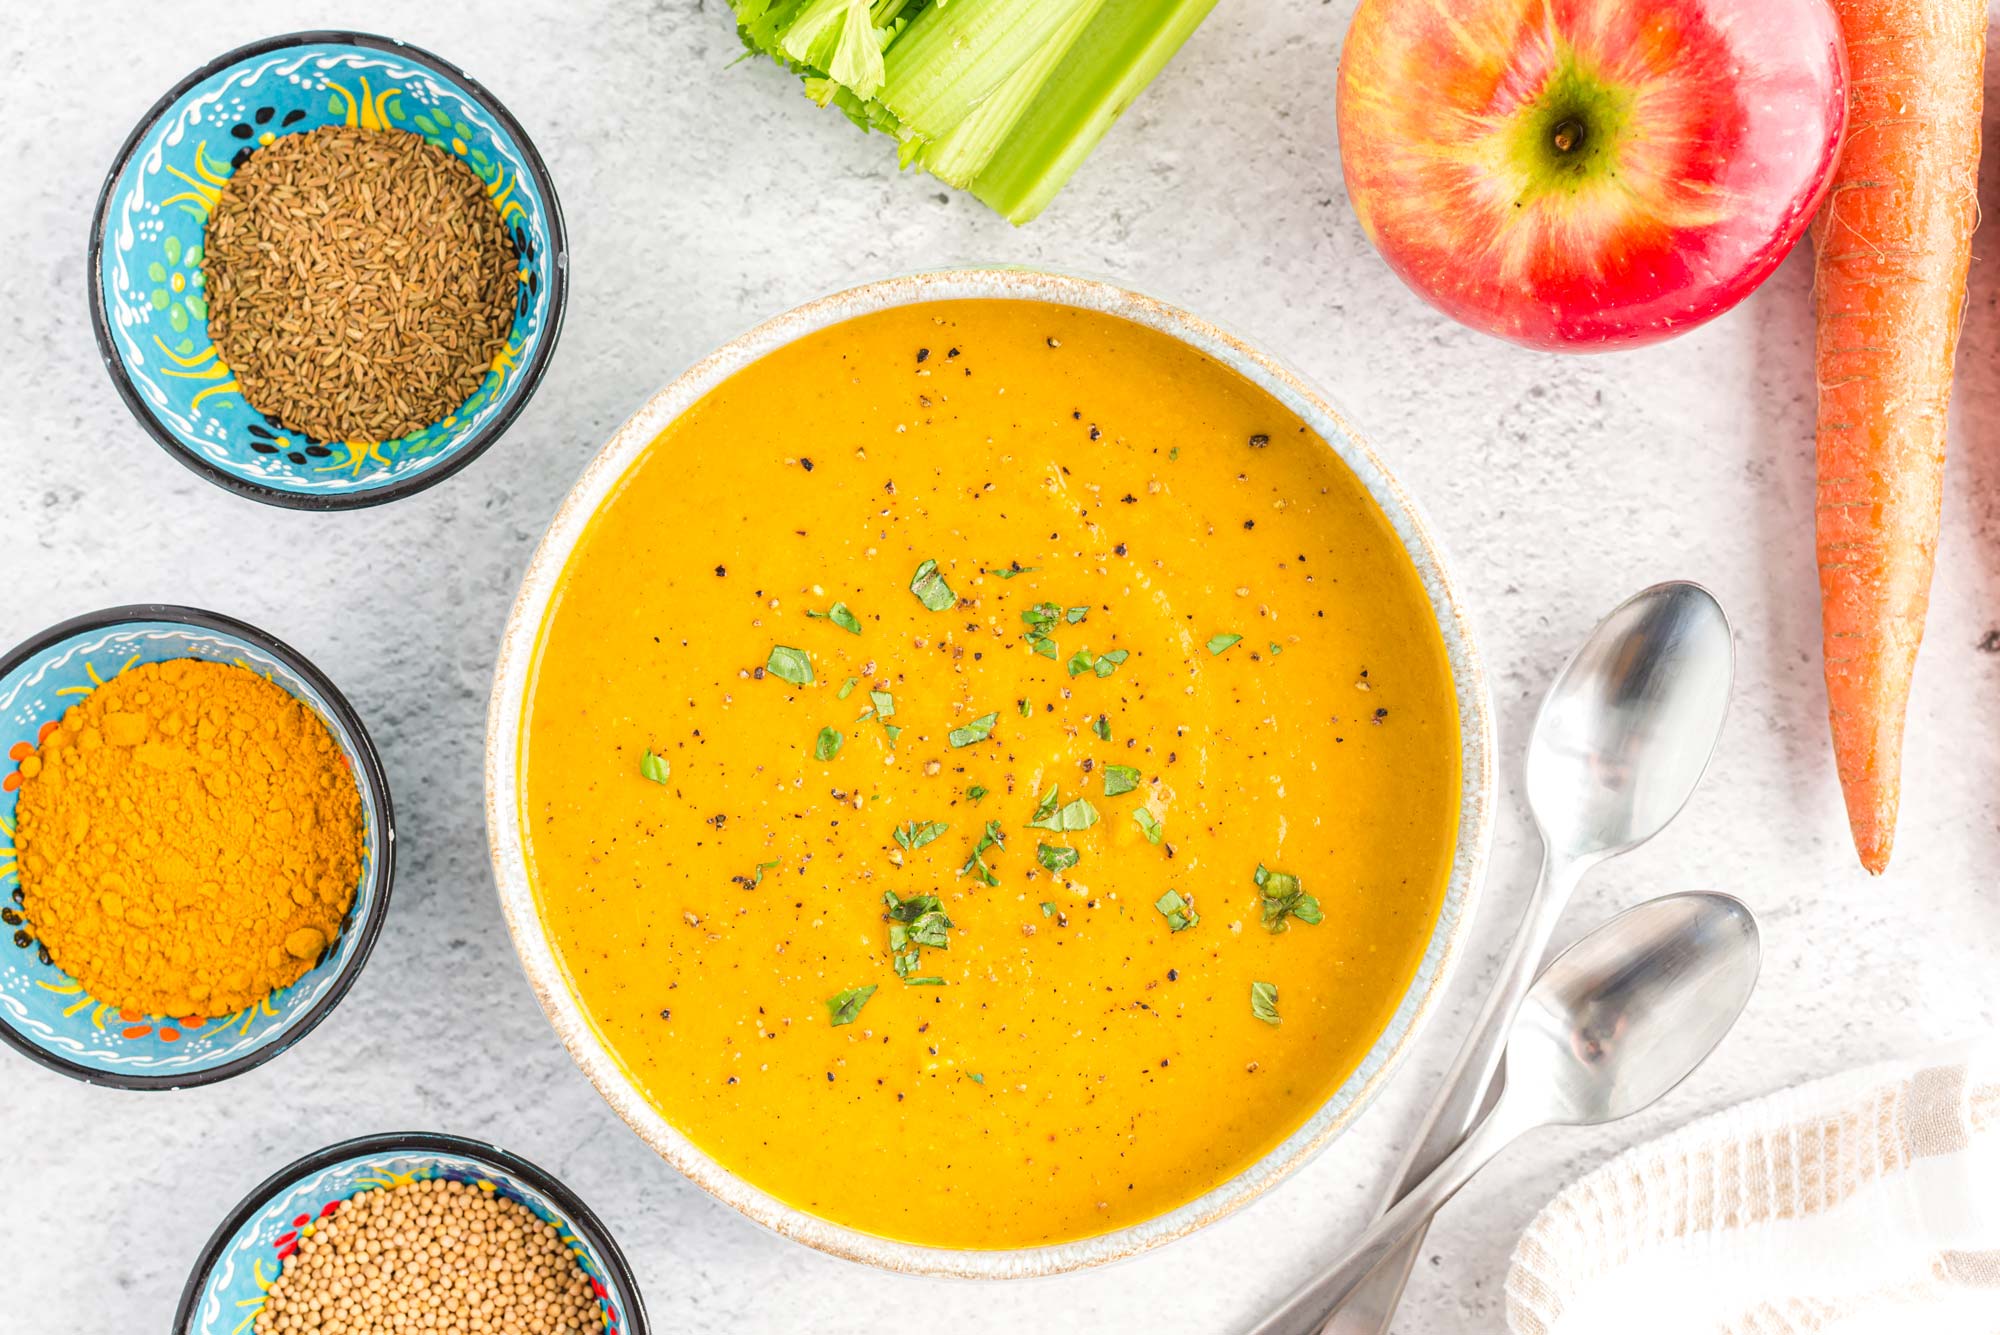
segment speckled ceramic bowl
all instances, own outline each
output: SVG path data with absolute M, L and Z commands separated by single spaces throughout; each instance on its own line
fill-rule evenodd
M 433 485 L 467 465 L 502 434 L 532 396 L 553 351 L 564 313 L 568 261 L 564 228 L 552 181 L 524 131 L 492 95 L 460 70 L 427 52 L 387 38 L 348 32 L 306 32 L 264 40 L 225 54 L 188 76 L 150 109 L 122 147 L 102 189 L 93 221 L 88 266 L 91 311 L 102 358 L 123 399 L 155 439 L 182 463 L 221 486 L 270 504 L 309 509 L 351 508 L 382 503 Z M 521 257 L 514 331 L 480 386 L 460 408 L 440 422 L 395 441 L 314 441 L 284 429 L 250 408 L 208 336 L 200 263 L 209 212 L 237 164 L 275 137 L 332 124 L 411 131 L 458 157 L 485 182 Z
M 703 1188 L 766 1226 L 819 1249 L 893 1270 L 971 1277 L 1044 1275 L 1117 1260 L 1192 1232 L 1254 1199 L 1313 1157 L 1354 1121 L 1389 1079 L 1439 1000 L 1465 934 L 1490 845 L 1495 772 L 1489 693 L 1467 621 L 1429 526 L 1370 445 L 1325 396 L 1295 372 L 1243 340 L 1187 312 L 1104 281 L 1008 268 L 977 268 L 924 273 L 877 282 L 819 299 L 759 326 L 700 361 L 653 397 L 600 451 L 564 501 L 533 559 L 502 639 L 489 715 L 486 780 L 489 838 L 502 907 L 529 980 L 567 1048 L 612 1106 L 652 1147 Z M 600 1038 L 569 988 L 540 919 L 525 857 L 519 799 L 521 726 L 541 627 L 568 558 L 596 512 L 619 487 L 628 469 L 664 428 L 730 375 L 778 348 L 833 324 L 887 308 L 926 301 L 983 298 L 1046 301 L 1115 315 L 1165 333 L 1254 382 L 1312 426 L 1364 485 L 1400 538 L 1426 588 L 1453 670 L 1463 747 L 1459 841 L 1445 900 L 1423 960 L 1395 1014 L 1359 1068 L 1303 1126 L 1251 1168 L 1187 1205 L 1135 1226 L 1068 1244 L 1009 1250 L 949 1250 L 889 1241 L 826 1221 L 784 1203 L 727 1171 L 663 1118 Z
M 459 1181 L 518 1202 L 555 1226 L 595 1288 L 610 1335 L 646 1335 L 648 1328 L 643 1303 L 624 1258 L 601 1223 L 567 1187 L 534 1164 L 484 1142 L 434 1133 L 396 1133 L 363 1137 L 326 1147 L 284 1168 L 256 1187 L 227 1217 L 204 1248 L 183 1291 L 172 1329 L 174 1335 L 242 1335 L 265 1303 L 265 1293 L 300 1239 L 341 1201 L 363 1190 L 437 1178 Z
M 256 1067 L 294 1044 L 333 1009 L 362 969 L 386 915 L 393 873 L 394 829 L 388 788 L 374 749 L 358 717 L 328 679 L 296 651 L 247 624 L 210 612 L 165 604 L 112 608 L 57 624 L 0 658 L 0 912 L 0 1040 L 43 1065 L 91 1083 L 130 1089 L 171 1089 L 213 1083 Z M 141 1015 L 98 1002 L 45 958 L 24 905 L 12 841 L 22 762 L 67 709 L 92 688 L 136 664 L 193 657 L 248 667 L 290 692 L 320 716 L 355 774 L 365 822 L 365 845 L 356 898 L 337 938 L 311 971 L 258 1004 L 226 1017 Z

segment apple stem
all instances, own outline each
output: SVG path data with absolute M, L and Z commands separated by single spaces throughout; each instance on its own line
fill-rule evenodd
M 1572 117 L 1563 119 L 1554 127 L 1552 137 L 1553 145 L 1557 152 L 1566 155 L 1575 151 L 1581 144 L 1585 136 L 1585 127 L 1580 121 Z

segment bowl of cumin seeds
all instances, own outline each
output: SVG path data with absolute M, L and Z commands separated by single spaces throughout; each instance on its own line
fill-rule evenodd
M 89 265 L 91 309 L 101 355 L 118 391 L 144 427 L 175 459 L 219 485 L 266 503 L 308 510 L 376 505 L 433 485 L 469 464 L 503 434 L 536 390 L 556 344 L 566 303 L 567 247 L 559 203 L 543 162 L 517 121 L 476 81 L 435 55 L 384 37 L 348 32 L 304 32 L 265 40 L 225 54 L 187 77 L 149 110 L 120 151 L 97 202 Z

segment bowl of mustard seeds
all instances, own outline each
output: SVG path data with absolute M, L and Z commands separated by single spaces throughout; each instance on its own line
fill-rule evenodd
M 629 1266 L 606 1228 L 577 1195 L 546 1170 L 495 1145 L 443 1133 L 407 1132 L 366 1136 L 325 1147 L 282 1169 L 253 1189 L 219 1226 L 194 1264 L 171 1328 L 175 1335 L 277 1335 L 310 1329 L 320 1335 L 363 1335 L 386 1329 L 538 1332 L 542 1335 L 647 1335 L 648 1319 Z
M 116 157 L 96 205 L 87 270 L 93 323 L 103 361 L 128 408 L 171 456 L 211 481 L 262 502 L 295 508 L 336 509 L 375 505 L 432 486 L 470 463 L 505 432 L 537 388 L 558 337 L 566 301 L 567 241 L 552 180 L 526 132 L 489 91 L 440 57 L 388 38 L 353 32 L 299 32 L 231 50 L 183 79 L 145 114 Z
M 329 679 L 293 648 L 242 621 L 194 608 L 147 604 L 110 609 L 56 624 L 0 660 L 0 1041 L 44 1066 L 87 1082 L 131 1089 L 168 1089 L 211 1083 L 256 1067 L 291 1046 L 334 1008 L 364 965 L 386 914 L 393 875 L 394 827 L 387 781 L 362 722 Z

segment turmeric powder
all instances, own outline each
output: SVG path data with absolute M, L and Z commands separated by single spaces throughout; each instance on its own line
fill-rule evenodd
M 357 890 L 364 834 L 356 779 L 323 722 L 303 703 L 247 668 L 184 658 L 133 667 L 100 686 L 69 711 L 22 765 L 16 834 L 24 914 L 55 962 L 97 1000 L 140 1013 L 178 1017 L 227 1015 L 250 1005 L 308 972 L 334 939 Z

